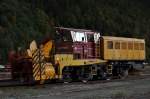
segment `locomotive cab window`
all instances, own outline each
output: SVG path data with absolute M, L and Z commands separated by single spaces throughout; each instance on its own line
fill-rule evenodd
M 62 35 L 63 42 L 64 41 L 72 41 L 72 39 L 70 31 L 65 31 L 64 32 L 63 31 L 61 35 Z
M 55 40 L 58 42 L 67 41 L 71 42 L 72 40 L 71 33 L 68 31 L 56 31 Z
M 111 41 L 107 41 L 107 48 L 109 49 L 113 49 L 113 42 Z
M 86 42 L 86 36 L 84 32 L 76 32 L 75 37 L 75 41 L 82 42 Z
M 120 42 L 116 42 L 115 45 L 115 49 L 120 49 Z
M 92 34 L 87 34 L 87 41 L 90 42 L 94 42 L 94 35 Z

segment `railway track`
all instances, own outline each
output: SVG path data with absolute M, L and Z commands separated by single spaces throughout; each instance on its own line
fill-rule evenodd
M 135 76 L 130 76 L 124 79 L 117 79 L 103 80 L 94 80 L 86 82 L 84 82 L 84 83 L 80 81 L 79 83 L 79 81 L 77 82 L 68 83 L 66 84 L 68 85 L 75 84 L 73 85 L 84 84 L 91 84 L 102 83 L 115 82 L 127 81 L 131 81 L 136 80 L 149 78 L 150 76 L 149 77 L 150 74 L 145 75 Z M 56 84 L 61 85 L 62 85 L 62 83 L 58 83 Z M 67 83 L 63 83 L 64 84 L 65 84 Z
M 19 86 L 29 86 L 29 85 L 28 83 L 23 83 L 19 81 L 9 80 L 2 80 L 4 81 L 0 81 L 0 87 L 6 87 Z M 32 85 L 34 84 L 31 83 L 30 85 Z
M 22 99 L 26 99 L 26 98 L 31 99 L 29 98 L 37 99 L 41 99 L 41 98 L 45 99 L 49 98 L 60 99 L 65 99 L 69 97 L 71 97 L 71 99 L 78 99 L 79 96 L 80 98 L 79 99 L 82 99 L 83 96 L 86 99 L 93 99 L 93 98 L 94 97 L 98 97 L 94 99 L 99 99 L 104 97 L 109 99 L 113 95 L 111 92 L 115 93 L 117 94 L 119 89 L 119 92 L 126 93 L 133 93 L 131 92 L 137 90 L 139 93 L 141 89 L 143 93 L 144 92 L 148 92 L 142 89 L 147 88 L 144 86 L 147 86 L 150 76 L 147 75 L 150 74 L 150 72 L 148 73 L 149 72 L 145 73 L 139 74 L 135 73 L 138 75 L 131 75 L 127 77 L 129 78 L 123 79 L 119 79 L 105 80 L 89 81 L 86 83 L 80 82 L 64 83 L 54 83 L 42 85 L 38 85 L 27 87 L 29 86 L 10 86 L 1 88 L 3 94 L 4 93 L 5 93 L 3 96 L 9 99 L 15 98 Z M 137 95 L 136 94 L 136 91 L 135 93 L 131 95 L 133 96 Z M 130 89 L 130 86 L 133 86 L 133 88 L 131 87 Z M 150 88 L 148 85 L 147 91 L 149 87 Z M 86 98 L 87 97 L 92 97 L 90 98 Z M 142 85 L 143 84 L 144 84 L 146 85 Z M 140 95 L 142 94 L 137 94 Z M 128 90 L 129 88 L 129 92 Z M 128 94 L 130 95 L 132 94 Z M 24 98 L 22 98 L 23 96 Z M 114 99 L 116 99 L 115 97 Z M 10 93 L 7 93 L 8 92 Z M 73 97 L 75 98 L 72 98 Z
M 133 74 L 128 76 L 128 77 L 124 79 L 120 79 L 116 78 L 104 80 L 94 80 L 86 82 L 76 81 L 74 81 L 70 83 L 63 83 L 59 81 L 57 82 L 58 81 L 46 83 L 47 84 L 41 86 L 45 86 L 49 85 L 47 86 L 62 85 L 70 85 L 74 84 L 72 85 L 85 84 L 89 84 L 104 83 L 113 82 L 128 81 L 143 79 L 148 78 L 150 77 L 150 68 L 148 68 L 148 71 L 147 69 L 145 74 L 145 70 L 141 72 L 142 71 L 139 71 Z M 29 84 L 27 83 L 20 83 L 19 81 L 7 80 L 3 80 L 5 81 L 0 81 L 0 87 L 14 87 L 25 86 L 29 86 Z M 30 86 L 35 84 L 33 83 L 34 84 L 30 84 Z M 35 85 L 38 86 L 40 85 Z

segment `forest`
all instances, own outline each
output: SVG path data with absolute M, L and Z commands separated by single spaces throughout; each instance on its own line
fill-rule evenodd
M 0 63 L 6 63 L 8 59 L 8 52 L 11 50 L 16 50 L 20 47 L 23 49 L 27 49 L 29 45 L 32 40 L 36 40 L 39 42 L 46 38 L 51 37 L 52 39 L 55 35 L 55 33 L 52 28 L 56 26 L 67 27 L 80 28 L 87 29 L 91 29 L 97 31 L 99 31 L 102 35 L 117 36 L 129 37 L 144 38 L 146 41 L 146 52 L 147 60 L 149 60 L 150 58 L 150 12 L 149 14 L 150 8 L 150 0 L 0 0 Z

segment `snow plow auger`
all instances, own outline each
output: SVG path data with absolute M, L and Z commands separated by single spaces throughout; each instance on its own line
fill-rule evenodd
M 29 58 L 30 56 L 32 60 L 33 80 L 34 78 L 34 80 L 39 82 L 41 84 L 45 84 L 43 83 L 47 80 L 50 80 L 55 78 L 55 70 L 51 62 L 49 61 L 48 63 L 47 59 L 48 61 L 50 57 L 49 54 L 51 52 L 52 48 L 52 41 L 49 41 L 44 44 L 40 45 L 40 47 L 38 48 L 36 43 L 37 42 L 33 41 L 32 42 L 30 45 L 30 49 L 27 50 Z

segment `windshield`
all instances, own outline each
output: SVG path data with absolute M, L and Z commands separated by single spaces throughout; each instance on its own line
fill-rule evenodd
M 57 42 L 66 41 L 72 41 L 72 39 L 70 31 L 56 31 L 55 39 Z

